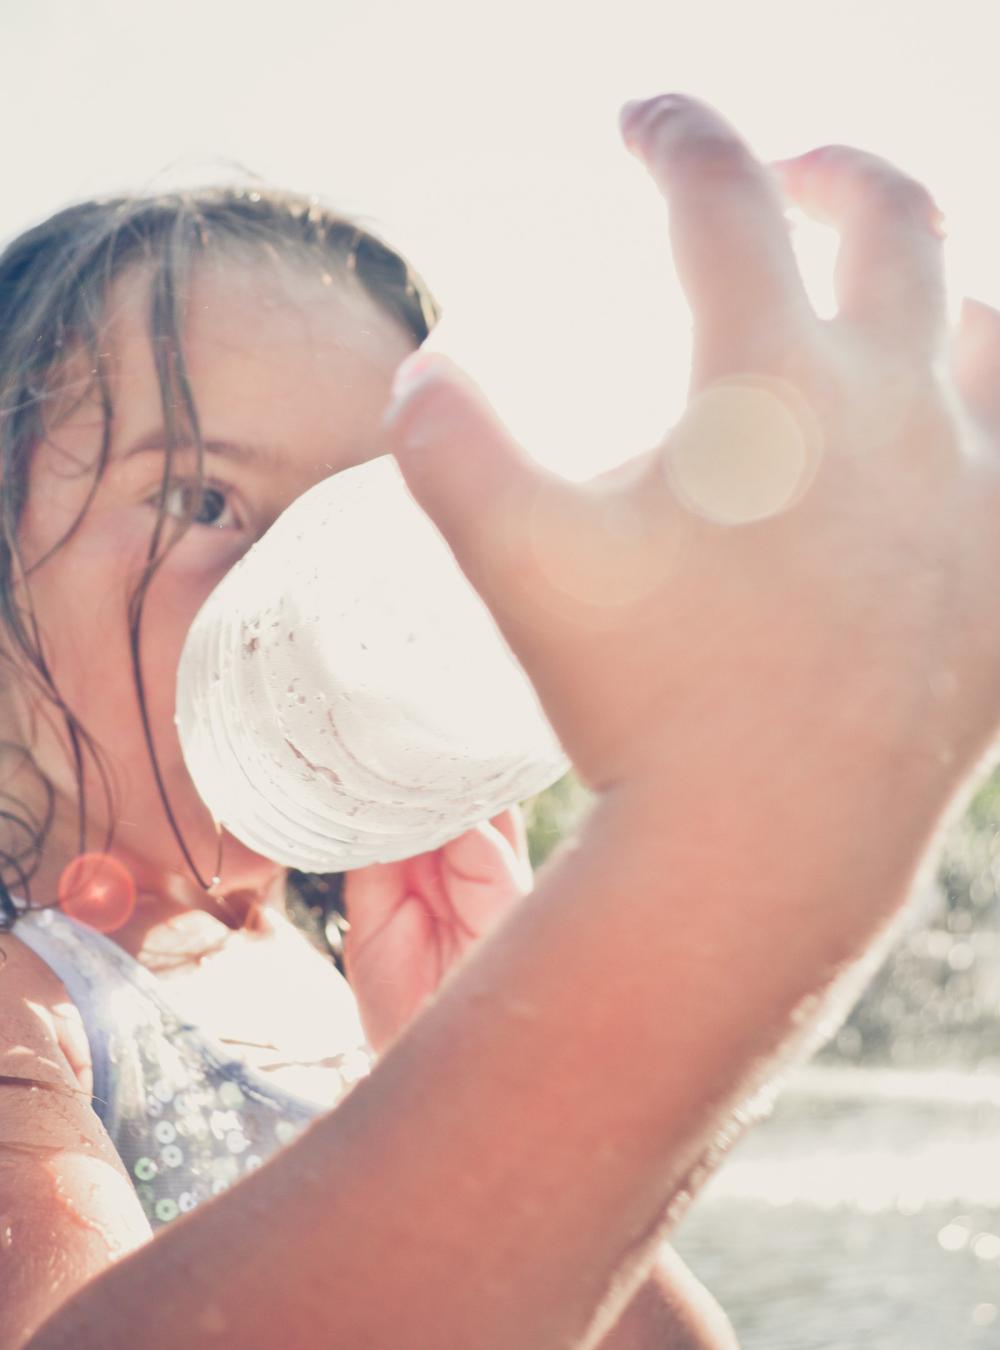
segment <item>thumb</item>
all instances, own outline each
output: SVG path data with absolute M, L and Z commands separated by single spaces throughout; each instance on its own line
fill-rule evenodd
M 439 528 L 467 577 L 498 618 L 517 609 L 530 594 L 530 549 L 525 548 L 527 526 L 543 499 L 558 494 L 560 481 L 536 464 L 516 444 L 472 379 L 445 356 L 419 351 L 401 364 L 393 385 L 393 400 L 386 414 L 384 426 L 388 449 L 394 454 L 412 495 Z

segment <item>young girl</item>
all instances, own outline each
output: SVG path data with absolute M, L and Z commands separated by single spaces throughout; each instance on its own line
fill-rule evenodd
M 240 1180 L 340 1098 L 405 1023 L 465 947 L 528 885 L 523 830 L 512 811 L 409 864 L 367 868 L 347 879 L 352 924 L 347 954 L 355 994 L 285 919 L 284 870 L 217 831 L 186 774 L 173 722 L 176 668 L 187 628 L 208 592 L 288 504 L 318 480 L 378 453 L 380 420 L 394 369 L 426 337 L 437 310 L 421 280 L 380 241 L 308 200 L 266 192 L 206 191 L 173 198 L 92 203 L 67 210 L 12 244 L 0 262 L 4 305 L 4 594 L 9 672 L 5 699 L 7 912 L 2 1001 L 12 1018 L 2 1114 L 15 1113 L 5 1159 L 4 1345 L 15 1345 L 59 1301 L 120 1253 Z M 46 1118 L 65 1110 L 52 1086 L 74 1090 L 88 1128 L 74 1159 L 59 1158 L 45 1140 Z M 37 1261 L 58 1261 L 59 1280 L 37 1278 Z
M 936 823 L 1000 724 L 1000 626 L 990 622 L 990 584 L 999 563 L 995 315 L 975 312 L 959 352 L 960 394 L 944 369 L 940 232 L 927 194 L 888 165 L 843 148 L 808 156 L 782 170 L 788 194 L 842 226 L 841 317 L 826 325 L 812 315 L 794 264 L 773 179 L 712 111 L 672 97 L 628 108 L 623 130 L 669 197 L 674 248 L 696 319 L 691 409 L 663 446 L 590 486 L 567 485 L 529 464 L 461 375 L 440 358 L 410 357 L 434 311 L 419 283 L 384 247 L 301 201 L 205 194 L 183 201 L 80 208 L 14 245 L 0 264 L 2 292 L 8 911 L 0 989 L 4 1095 L 0 1100 L 3 1346 L 508 1347 L 727 1343 L 727 1332 L 680 1270 L 645 1285 L 664 1234 L 744 1119 L 743 1103 L 816 1026 L 902 898 Z M 596 802 L 584 828 L 519 906 L 518 827 L 509 815 L 427 859 L 353 877 L 348 967 L 372 1040 L 387 1052 L 361 1077 L 361 1032 L 343 985 L 282 918 L 280 869 L 215 831 L 184 770 L 172 728 L 174 670 L 198 604 L 267 524 L 315 480 L 390 449 L 519 654 Z M 451 961 L 455 910 L 484 927 L 507 915 L 414 1018 Z M 79 882 L 73 859 L 95 850 L 121 864 L 111 896 Z M 45 905 L 59 895 L 116 915 L 103 938 Z

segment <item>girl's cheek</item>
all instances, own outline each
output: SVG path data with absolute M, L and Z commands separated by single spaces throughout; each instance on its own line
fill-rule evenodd
M 219 537 L 206 539 L 188 537 L 182 540 L 168 557 L 162 571 L 184 578 L 188 584 L 195 586 L 205 586 L 205 597 L 243 557 L 250 544 L 244 539 L 232 540 L 220 532 Z M 210 532 L 205 530 L 199 533 L 206 534 Z
M 194 577 L 213 577 L 219 581 L 244 554 L 253 542 L 250 532 L 244 529 L 191 525 L 185 531 L 179 531 L 174 521 L 169 519 L 164 522 L 159 535 L 157 551 L 163 557 L 158 572 Z M 129 557 L 140 569 L 149 558 L 156 526 L 155 514 L 146 507 L 129 513 L 127 519 L 120 520 L 113 531 L 115 538 L 105 543 L 116 549 L 120 557 Z
M 174 550 L 157 572 L 148 592 L 146 604 L 150 615 L 150 624 L 143 623 L 147 632 L 157 623 L 168 623 L 172 629 L 182 628 L 184 634 L 211 593 L 246 552 L 246 547 L 211 541 L 203 542 L 186 539 Z

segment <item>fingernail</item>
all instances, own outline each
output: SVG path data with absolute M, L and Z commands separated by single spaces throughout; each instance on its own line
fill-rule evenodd
M 619 114 L 619 125 L 622 135 L 627 137 L 631 125 L 634 120 L 647 105 L 648 100 L 629 100 L 621 108 Z
M 391 395 L 393 403 L 401 402 L 415 386 L 422 381 L 428 371 L 438 358 L 436 353 L 428 351 L 423 348 L 418 348 L 400 363 L 394 374 L 391 386 Z
M 631 150 L 639 149 L 639 139 L 643 122 L 646 114 L 653 104 L 663 101 L 664 95 L 659 95 L 652 98 L 633 100 L 626 103 L 620 111 L 619 116 L 620 133 L 626 146 Z
M 619 119 L 622 136 L 627 147 L 634 152 L 643 152 L 651 127 L 661 125 L 665 117 L 693 109 L 697 106 L 688 96 L 675 93 L 665 93 L 643 100 L 636 100 L 626 103 L 621 110 Z
M 416 350 L 401 363 L 393 378 L 390 398 L 381 422 L 381 431 L 387 436 L 392 454 L 404 447 L 412 465 L 413 455 L 434 446 L 441 429 L 441 405 L 435 391 L 448 384 L 454 385 L 458 371 L 450 358 L 437 351 Z M 423 392 L 431 385 L 429 396 Z
M 390 386 L 390 398 L 382 419 L 383 428 L 389 429 L 397 418 L 411 396 L 440 366 L 445 359 L 438 353 L 430 352 L 421 348 L 410 354 L 396 369 Z

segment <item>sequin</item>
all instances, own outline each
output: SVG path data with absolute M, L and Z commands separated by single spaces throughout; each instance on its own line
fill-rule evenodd
M 222 1105 L 229 1108 L 237 1108 L 245 1102 L 245 1096 L 238 1084 L 232 1081 L 226 1081 L 220 1085 L 218 1093 L 219 1099 Z
M 239 1129 L 240 1122 L 236 1112 L 232 1110 L 225 1111 L 213 1110 L 209 1122 L 212 1133 L 216 1139 L 223 1140 L 229 1132 Z
M 47 932 L 50 948 L 62 948 L 61 959 L 92 991 L 80 1008 L 95 1054 L 95 1069 L 101 1056 L 108 1085 L 107 1100 L 95 1100 L 95 1107 L 130 1175 L 151 1227 L 156 1229 L 230 1187 L 233 1182 L 258 1167 L 329 1107 L 311 1104 L 235 1062 L 230 1052 L 178 1015 L 149 976 L 132 959 L 97 934 L 83 933 L 59 912 L 41 911 L 22 920 Z M 363 1051 L 348 1051 L 332 1058 L 346 1086 L 368 1071 L 369 1061 Z

